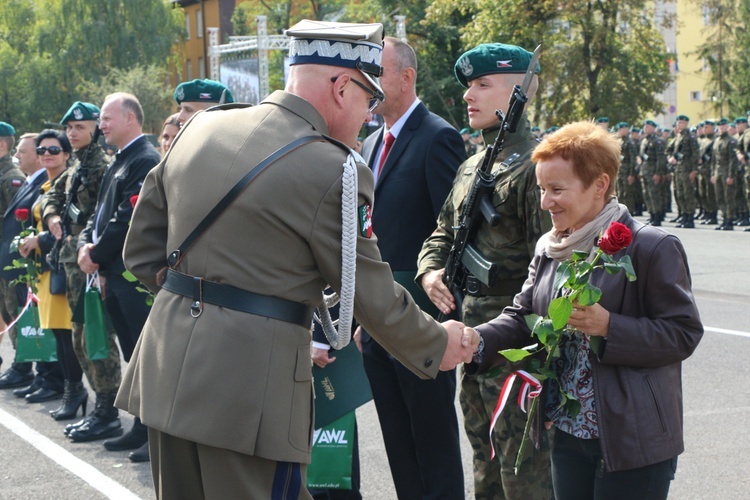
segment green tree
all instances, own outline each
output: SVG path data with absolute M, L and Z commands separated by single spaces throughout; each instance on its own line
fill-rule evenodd
M 665 49 L 655 17 L 653 4 L 644 0 L 575 0 L 528 2 L 517 0 L 435 0 L 428 12 L 427 19 L 441 24 L 455 12 L 469 16 L 471 20 L 460 28 L 462 45 L 466 50 L 478 44 L 498 41 L 518 44 L 530 49 L 542 42 L 542 71 L 538 96 L 532 108 L 535 122 L 560 125 L 569 121 L 605 115 L 614 120 L 637 121 L 645 115 L 660 112 L 663 105 L 655 96 L 666 88 L 670 80 Z M 666 16 L 660 21 L 664 27 L 673 20 Z
M 100 84 L 112 70 L 127 70 L 141 65 L 167 68 L 173 44 L 184 34 L 182 13 L 163 0 L 4 0 L 0 10 L 0 94 L 0 117 L 11 117 L 19 131 L 39 130 L 45 122 L 57 122 L 73 101 L 81 99 L 81 89 Z M 167 88 L 166 77 L 157 82 Z

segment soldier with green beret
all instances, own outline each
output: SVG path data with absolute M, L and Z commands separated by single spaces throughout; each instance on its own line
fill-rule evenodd
M 745 117 L 739 117 L 734 121 L 737 125 L 738 138 L 737 157 L 740 164 L 739 166 L 740 170 L 736 179 L 737 185 L 737 217 L 736 222 L 738 226 L 750 226 L 750 173 L 747 164 L 750 157 L 750 132 L 748 132 L 748 119 Z M 750 231 L 749 227 L 744 231 Z
M 677 227 L 694 228 L 694 215 L 698 204 L 695 192 L 696 181 L 698 173 L 698 164 L 700 152 L 698 142 L 688 131 L 689 119 L 686 115 L 678 115 L 675 127 L 675 137 L 667 146 L 668 163 L 673 166 L 675 175 L 675 199 L 680 210 Z
M 722 213 L 723 219 L 722 224 L 718 226 L 716 230 L 733 230 L 735 210 L 735 191 L 736 187 L 735 179 L 739 171 L 739 163 L 736 152 L 738 142 L 729 133 L 729 119 L 722 118 L 718 121 L 719 135 L 713 142 L 713 155 L 711 165 L 711 176 L 710 181 L 714 185 L 717 204 Z
M 507 134 L 492 171 L 495 176 L 492 204 L 500 215 L 500 224 L 493 227 L 483 220 L 469 243 L 488 261 L 494 263 L 502 270 L 496 282 L 486 283 L 479 277 L 469 274 L 459 314 L 466 326 L 475 326 L 496 317 L 505 307 L 510 305 L 526 278 L 537 240 L 552 227 L 549 217 L 540 207 L 540 196 L 531 155 L 538 142 L 531 133 L 525 112 L 516 132 Z M 464 427 L 473 450 L 475 498 L 548 499 L 552 497 L 548 435 L 542 432 L 540 449 L 534 449 L 524 460 L 517 477 L 514 473 L 514 463 L 524 432 L 527 417 L 517 405 L 508 405 L 489 436 L 491 417 L 504 381 L 518 366 L 508 363 L 495 374 L 473 374 L 469 366 L 463 368 L 459 400 L 464 416 Z M 521 85 L 533 55 L 521 47 L 499 43 L 479 45 L 460 56 L 454 67 L 456 78 L 467 89 L 464 95 L 471 127 L 481 130 L 486 144 L 493 144 L 499 132 L 500 123 L 494 112 L 499 109 L 507 112 L 513 85 Z M 417 282 L 445 315 L 458 306 L 442 280 L 446 260 L 451 248 L 463 205 L 484 155 L 476 154 L 460 166 L 451 191 L 438 217 L 438 227 L 425 242 L 418 260 Z M 528 91 L 529 103 L 536 93 L 538 81 L 535 75 Z M 520 389 L 516 386 L 509 397 L 516 398 Z M 491 460 L 491 443 L 498 456 Z
M 636 211 L 636 201 L 635 188 L 637 179 L 636 160 L 638 153 L 637 145 L 629 138 L 630 127 L 628 123 L 624 122 L 619 122 L 616 126 L 616 134 L 619 138 L 621 143 L 621 163 L 616 182 L 616 190 L 618 198 L 622 204 L 626 205 L 631 214 Z
M 657 132 L 658 125 L 652 120 L 645 120 L 643 128 L 644 136 L 640 143 L 639 156 L 637 160 L 647 207 L 650 213 L 649 223 L 655 226 L 660 226 L 664 216 L 663 210 L 664 203 L 660 186 L 666 173 L 666 146 L 663 140 Z
M 597 118 L 596 122 L 599 126 L 605 130 L 609 130 L 609 118 L 607 117 L 601 117 Z
M 713 153 L 713 146 L 715 130 L 715 123 L 712 119 L 703 121 L 702 134 L 699 140 L 700 153 L 699 166 L 698 189 L 699 201 L 704 213 L 701 223 L 703 225 L 712 225 L 718 223 L 717 214 L 718 210 L 716 202 L 715 187 L 710 181 L 711 175 L 711 168 Z
M 187 122 L 192 115 L 201 110 L 220 104 L 234 103 L 234 99 L 231 90 L 220 82 L 208 79 L 194 79 L 194 80 L 182 83 L 177 86 L 174 92 L 174 99 L 178 105 L 179 110 L 178 120 L 183 124 Z
M 0 213 L 3 215 L 19 189 L 23 184 L 25 176 L 13 162 L 11 154 L 15 145 L 15 128 L 10 124 L 0 120 Z M 0 277 L 0 312 L 5 323 L 9 324 L 16 315 L 15 311 L 6 309 L 6 293 L 10 299 L 9 304 L 16 302 L 9 295 L 14 292 L 8 288 L 8 283 Z M 4 373 L 0 378 L 0 388 L 7 388 L 18 387 L 17 383 L 8 383 L 3 377 Z M 17 375 L 10 368 L 8 372 L 8 377 Z M 0 235 L 2 235 L 2 219 L 0 215 Z M 0 240 L 2 244 L 7 245 L 11 242 Z M 2 358 L 0 358 L 0 364 L 2 364 Z M 28 381 L 24 379 L 24 385 Z
M 62 240 L 56 257 L 59 264 L 63 266 L 66 276 L 66 296 L 71 310 L 75 311 L 81 292 L 86 284 L 86 275 L 77 264 L 77 248 L 78 238 L 88 219 L 94 212 L 104 173 L 111 159 L 98 144 L 92 144 L 101 110 L 92 103 L 77 101 L 66 112 L 59 123 L 66 127 L 66 134 L 74 150 L 75 163 L 63 173 L 47 194 L 42 207 L 45 222 L 55 237 Z M 95 410 L 81 420 L 64 428 L 66 436 L 74 429 L 86 426 L 88 440 L 104 439 L 122 432 L 118 410 L 112 405 L 121 380 L 120 352 L 115 342 L 116 334 L 112 326 L 108 327 L 109 353 L 105 359 L 90 359 L 84 346 L 84 325 L 74 320 L 72 324 L 72 337 L 74 350 L 85 375 L 96 395 Z M 66 387 L 63 403 L 76 400 L 84 387 Z M 75 408 L 72 413 L 75 417 Z

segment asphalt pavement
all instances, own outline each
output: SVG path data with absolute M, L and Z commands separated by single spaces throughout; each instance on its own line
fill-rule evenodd
M 732 232 L 714 231 L 714 226 L 700 226 L 693 230 L 677 229 L 666 223 L 665 228 L 682 239 L 687 252 L 693 280 L 693 289 L 706 332 L 694 355 L 683 363 L 684 410 L 686 451 L 679 458 L 677 474 L 670 491 L 670 498 L 682 500 L 731 499 L 750 498 L 750 474 L 747 470 L 750 459 L 750 432 L 744 426 L 744 415 L 750 412 L 750 387 L 744 378 L 750 353 L 750 234 L 739 229 Z M 149 465 L 130 463 L 125 452 L 107 452 L 100 442 L 72 443 L 61 433 L 66 422 L 54 422 L 47 413 L 59 405 L 58 401 L 39 404 L 29 404 L 13 396 L 9 389 L 0 392 L 0 499 L 75 500 L 105 498 L 154 498 Z M 357 411 L 359 427 L 363 499 L 390 500 L 396 498 L 373 403 L 368 403 Z M 470 447 L 461 432 L 464 469 L 467 498 L 473 494 Z M 1 369 L 6 369 L 14 355 L 9 340 L 0 343 L 0 353 L 5 361 Z M 127 430 L 132 424 L 132 417 L 122 414 L 123 425 Z M 217 415 L 218 426 L 222 415 Z

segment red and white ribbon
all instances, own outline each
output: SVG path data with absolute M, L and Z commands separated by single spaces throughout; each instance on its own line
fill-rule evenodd
M 27 299 L 25 305 L 13 321 L 9 324 L 8 324 L 4 330 L 0 331 L 0 336 L 1 336 L 10 330 L 19 320 L 31 305 L 32 301 L 33 302 L 38 305 L 39 301 L 39 297 L 35 295 L 30 287 L 28 287 Z M 13 293 L 12 287 L 10 292 Z
M 492 432 L 499 417 L 504 409 L 508 399 L 514 382 L 516 377 L 520 377 L 523 381 L 518 395 L 517 402 L 522 411 L 526 414 L 526 400 L 535 398 L 540 395 L 542 388 L 542 384 L 534 376 L 523 370 L 518 370 L 510 374 L 506 379 L 500 393 L 496 407 L 492 415 L 489 431 L 490 442 L 491 446 L 491 459 L 494 459 L 495 453 L 492 437 Z

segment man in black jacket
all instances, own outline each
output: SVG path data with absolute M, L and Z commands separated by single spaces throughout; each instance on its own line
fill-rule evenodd
M 138 195 L 145 176 L 160 160 L 159 154 L 142 132 L 143 110 L 136 96 L 124 93 L 116 93 L 107 97 L 101 109 L 100 127 L 107 143 L 119 148 L 114 161 L 108 166 L 103 178 L 95 212 L 80 235 L 78 243 L 78 264 L 84 272 L 91 274 L 98 271 L 103 290 L 106 308 L 115 328 L 124 358 L 128 362 L 149 312 L 145 295 L 136 289 L 136 284 L 125 279 L 122 252 L 133 209 L 132 198 Z M 138 459 L 147 460 L 147 430 L 137 418 L 132 430 L 123 436 L 103 443 L 108 450 L 114 451 L 138 448 L 146 454 Z M 85 425 L 70 432 L 69 437 L 75 441 L 89 441 L 88 429 Z

